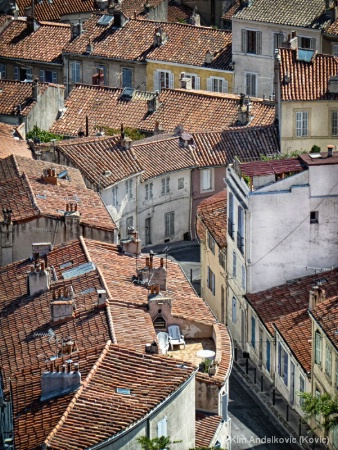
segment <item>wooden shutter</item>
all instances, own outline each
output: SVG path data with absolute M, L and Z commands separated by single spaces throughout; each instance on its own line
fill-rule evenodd
M 19 80 L 19 69 L 16 65 L 14 68 L 14 80 Z
M 165 213 L 165 235 L 166 237 L 170 235 L 170 225 L 169 220 L 170 222 L 170 217 L 169 213 Z
M 158 71 L 154 71 L 154 91 L 158 91 L 162 90 L 160 88 L 160 72 Z
M 32 68 L 26 68 L 26 79 L 28 80 L 32 80 Z
M 174 74 L 171 72 L 169 72 L 169 88 L 172 89 L 174 88 Z
M 262 54 L 262 33 L 259 31 L 257 31 L 256 34 L 256 54 Z
M 241 30 L 241 51 L 244 53 L 248 52 L 247 51 L 247 46 L 248 48 L 247 41 L 247 30 Z
M 200 89 L 200 77 L 196 76 L 195 77 L 195 89 L 198 90 Z
M 310 48 L 311 50 L 315 50 L 316 44 L 316 39 L 312 38 L 310 38 Z
M 165 193 L 165 179 L 162 179 L 161 182 L 161 194 L 164 195 Z
M 160 438 L 162 436 L 167 437 L 167 416 L 160 421 L 158 422 L 157 429 L 158 438 Z
M 288 354 L 284 351 L 283 350 L 284 356 L 284 383 L 287 387 L 288 383 Z
M 54 72 L 53 70 L 52 75 L 52 82 L 56 84 L 57 84 L 57 72 Z
M 44 70 L 40 70 L 40 82 L 44 82 L 45 80 L 45 74 Z
M 307 113 L 306 111 L 302 113 L 302 136 L 308 136 L 308 111 Z
M 228 81 L 224 79 L 222 81 L 222 91 L 223 93 L 227 93 L 228 91 Z

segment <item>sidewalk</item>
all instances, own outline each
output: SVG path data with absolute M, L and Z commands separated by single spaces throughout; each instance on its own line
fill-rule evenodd
M 277 390 L 272 383 L 259 369 L 250 359 L 243 358 L 241 349 L 237 347 L 237 361 L 235 353 L 234 367 L 239 375 L 248 387 L 253 392 L 260 403 L 270 410 L 290 435 L 296 438 L 301 448 L 309 450 L 323 450 L 328 448 L 324 444 L 319 442 L 320 440 L 310 429 L 310 427 L 302 420 L 300 415 L 294 410 Z M 246 367 L 248 363 L 248 375 L 246 372 Z M 273 395 L 276 399 L 273 405 Z

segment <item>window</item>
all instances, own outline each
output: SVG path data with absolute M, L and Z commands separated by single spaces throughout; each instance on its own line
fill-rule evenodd
M 73 83 L 77 83 L 81 82 L 81 63 L 79 62 L 74 61 L 70 63 L 71 73 L 71 82 Z
M 234 238 L 234 200 L 233 195 L 230 191 L 229 196 L 229 202 L 228 221 L 228 233 L 233 240 Z
M 57 83 L 57 72 L 45 70 L 40 70 L 40 82 L 55 83 Z
M 251 344 L 254 349 L 255 347 L 256 341 L 255 336 L 256 328 L 256 324 L 255 317 L 252 316 L 251 319 Z
M 208 246 L 210 250 L 211 250 L 214 255 L 215 253 L 215 241 L 211 234 L 210 233 L 209 231 L 208 233 Z
M 220 266 L 224 268 L 225 269 L 226 258 L 225 257 L 225 251 L 220 249 L 219 252 L 219 262 Z
M 333 55 L 337 57 L 338 57 L 338 44 L 334 44 L 333 47 Z
M 212 169 L 205 169 L 201 170 L 201 191 L 208 191 L 212 190 L 213 186 L 212 185 Z
M 183 189 L 184 187 L 184 178 L 179 178 L 178 181 L 178 190 Z
M 246 288 L 246 270 L 244 265 L 242 265 L 242 270 L 241 285 L 243 290 L 247 289 Z
M 174 223 L 174 213 L 173 211 L 171 212 L 165 213 L 165 236 L 168 237 L 172 236 L 175 234 Z
M 316 43 L 315 39 L 306 37 L 303 37 L 299 36 L 298 39 L 298 47 L 302 49 L 316 50 L 315 49 L 315 43 Z
M 338 111 L 334 111 L 333 113 L 332 111 L 332 125 L 331 132 L 332 136 L 338 136 Z
M 250 96 L 255 97 L 257 96 L 257 75 L 253 73 L 246 73 L 246 94 Z
M 287 386 L 288 384 L 288 355 L 280 343 L 278 345 L 278 373 L 283 380 L 285 385 Z
M 14 78 L 15 80 L 24 81 L 32 81 L 33 77 L 32 70 L 33 69 L 29 67 L 25 68 L 14 67 Z
M 321 335 L 317 330 L 315 333 L 315 363 L 317 364 L 321 364 Z
M 133 187 L 132 189 L 133 184 L 133 180 L 131 179 L 128 180 L 127 179 L 125 183 L 126 187 L 126 193 L 127 197 L 131 198 L 129 199 L 133 198 Z
M 269 373 L 271 368 L 271 362 L 270 364 L 271 358 L 271 345 L 269 340 L 267 340 L 266 343 L 266 369 Z
M 300 393 L 305 392 L 305 382 L 303 377 L 301 376 L 300 375 L 299 384 L 299 389 Z M 300 399 L 299 402 L 300 406 L 302 407 L 304 403 L 304 399 L 301 397 L 298 398 Z
M 154 90 L 156 91 L 160 91 L 165 88 L 173 88 L 174 86 L 174 75 L 172 72 L 168 71 L 161 71 L 159 70 L 154 72 Z
M 157 427 L 157 437 L 159 438 L 163 436 L 163 437 L 167 437 L 167 416 L 160 421 L 158 422 Z
M 299 137 L 308 136 L 308 113 L 307 111 L 303 111 L 301 112 L 296 112 L 296 136 Z
M 237 318 L 236 316 L 237 310 L 236 312 L 237 306 L 237 301 L 235 297 L 233 297 L 232 302 L 232 322 L 235 323 L 236 323 Z
M 133 76 L 133 72 L 132 69 L 128 68 L 122 68 L 122 88 L 128 87 L 132 87 L 133 84 L 132 80 Z
M 115 185 L 112 189 L 112 205 L 115 207 L 119 206 L 118 205 L 117 195 L 118 187 L 116 186 Z
M 326 344 L 325 361 L 325 372 L 328 377 L 331 378 L 332 371 L 332 367 L 331 363 L 332 359 L 331 348 L 327 345 Z
M 277 33 L 274 33 L 273 38 L 273 55 L 275 52 L 275 50 L 279 48 L 283 44 L 284 40 L 284 34 L 281 32 Z
M 318 211 L 311 211 L 310 214 L 310 224 L 318 223 L 319 214 Z
M 228 91 L 228 82 L 224 78 L 218 77 L 209 77 L 207 80 L 207 90 L 213 92 L 227 93 Z
M 161 193 L 162 195 L 169 194 L 170 192 L 170 177 L 166 177 L 161 180 Z
M 237 260 L 237 256 L 235 252 L 233 252 L 233 270 L 232 272 L 233 278 L 236 278 L 237 269 L 236 266 Z
M 237 247 L 240 251 L 243 255 L 244 253 L 244 211 L 242 207 L 240 206 L 238 206 L 238 223 L 237 242 Z
M 145 185 L 145 200 L 152 199 L 153 197 L 153 183 L 149 183 Z
M 4 64 L 0 64 L 0 69 L 1 79 L 5 79 L 6 77 L 6 65 Z
M 126 222 L 126 224 L 127 232 L 130 227 L 133 227 L 133 216 L 129 216 L 131 217 L 127 217 Z
M 208 288 L 212 291 L 213 295 L 215 295 L 215 276 L 210 267 L 208 267 L 207 280 L 207 284 Z
M 242 52 L 244 53 L 257 54 L 261 54 L 262 52 L 262 33 L 258 31 L 246 30 L 242 30 Z
M 192 84 L 191 88 L 197 90 L 201 89 L 200 88 L 200 77 L 194 74 L 191 74 L 185 73 L 185 77 L 191 79 L 191 84 Z

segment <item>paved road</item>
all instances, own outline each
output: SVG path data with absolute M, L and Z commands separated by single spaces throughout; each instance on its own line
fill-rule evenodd
M 234 369 L 231 374 L 230 379 L 230 388 L 229 413 L 232 423 L 232 439 L 231 450 L 243 450 L 247 449 L 262 450 L 299 450 L 299 446 L 286 441 L 286 439 L 292 439 L 279 425 L 274 417 L 266 411 L 263 410 L 254 397 L 247 389 L 244 389 L 243 383 Z M 270 438 L 271 442 L 267 442 L 268 438 Z

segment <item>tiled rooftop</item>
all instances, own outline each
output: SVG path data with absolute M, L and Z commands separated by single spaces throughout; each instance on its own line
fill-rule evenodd
M 334 346 L 338 349 L 338 293 L 334 296 L 329 299 L 327 293 L 326 295 L 327 299 L 318 304 L 311 312 L 311 314 L 316 321 Z M 323 285 L 324 290 L 326 285 Z
M 329 22 L 329 20 L 326 15 L 325 0 L 300 0 L 296 1 L 290 0 L 254 0 L 250 5 L 243 8 L 236 13 L 234 18 L 238 19 L 287 25 L 315 29 L 324 29 Z
M 329 99 L 328 90 L 328 84 L 330 77 L 337 75 L 338 69 L 338 58 L 328 55 L 314 53 L 311 63 L 299 60 L 297 51 L 295 50 L 280 48 L 279 53 L 281 58 L 280 63 L 279 76 L 280 80 L 281 98 L 284 101 L 296 101 L 325 100 Z M 290 78 L 290 82 L 285 82 L 286 75 Z
M 239 4 L 241 3 L 240 0 L 235 0 L 232 6 L 223 14 L 222 19 L 227 21 L 231 20 L 234 15 L 239 11 L 241 5 Z
M 336 20 L 326 29 L 325 34 L 326 35 L 331 35 L 335 36 L 338 35 L 338 20 Z
M 201 412 L 196 412 L 196 447 L 209 447 L 218 427 L 219 427 L 223 418 L 217 415 L 207 415 Z
M 15 131 L 14 127 L 10 125 L 0 122 L 0 158 L 5 158 L 11 154 L 15 154 L 17 156 L 24 156 L 28 158 L 32 158 L 32 154 L 26 141 L 21 138 Z
M 22 19 L 18 19 L 12 21 L 4 30 L 0 35 L 0 53 L 2 58 L 13 58 L 18 59 L 62 64 L 62 49 L 70 41 L 70 25 L 47 22 L 41 22 L 37 30 L 32 32 L 27 29 L 27 21 Z
M 193 9 L 188 6 L 182 4 L 180 5 L 174 0 L 169 0 L 168 3 L 168 22 L 188 22 L 189 18 L 192 14 L 193 13 Z
M 253 294 L 247 294 L 248 300 L 272 335 L 274 335 L 274 324 L 306 372 L 311 371 L 311 321 L 307 311 L 309 307 L 309 292 L 318 282 L 322 282 L 321 288 L 325 290 L 326 298 L 330 299 L 337 298 L 338 294 L 338 286 L 337 282 L 338 272 L 338 268 L 331 271 L 300 278 L 292 282 Z M 334 332 L 335 328 L 333 325 L 332 329 Z M 318 311 L 321 311 L 321 305 Z
M 20 115 L 26 116 L 29 113 L 36 103 L 32 98 L 32 83 L 23 83 L 19 81 L 12 81 L 0 80 L 0 114 L 7 115 L 14 115 L 18 114 L 17 106 L 20 105 L 21 106 Z M 48 88 L 48 84 L 39 83 L 38 88 L 41 96 Z
M 63 116 L 54 123 L 51 129 L 54 133 L 69 136 L 78 136 L 78 131 L 86 129 L 86 116 L 89 116 L 89 135 L 96 134 L 98 126 L 107 126 L 113 129 L 120 129 L 121 122 L 126 127 L 136 128 L 148 132 L 153 132 L 157 122 L 165 132 L 173 132 L 177 127 L 181 127 L 190 132 L 207 132 L 216 131 L 221 132 L 235 126 L 238 120 L 239 96 L 232 94 L 221 94 L 204 91 L 193 91 L 164 89 L 159 96 L 160 106 L 156 112 L 148 115 L 147 101 L 155 95 L 136 91 L 131 101 L 125 101 L 119 97 L 123 94 L 121 89 L 78 85 L 71 92 L 65 103 L 66 110 Z M 257 99 L 252 99 L 252 113 L 253 117 L 248 127 L 270 126 L 274 124 L 275 118 L 275 106 Z M 245 144 L 245 140 L 240 140 L 240 134 L 233 141 L 238 141 L 237 148 Z M 269 142 L 276 133 L 277 128 L 271 128 Z M 254 142 L 259 132 L 249 138 Z M 237 131 L 246 127 L 238 127 Z M 278 140 L 274 137 L 276 144 Z
M 45 184 L 41 180 L 42 170 L 51 168 L 51 164 L 43 161 L 35 161 L 20 156 L 16 157 L 12 155 L 0 161 L 0 172 L 3 176 L 0 182 L 0 192 L 1 204 L 6 208 L 10 207 L 13 212 L 13 222 L 23 222 L 39 216 L 47 216 L 57 218 L 63 218 L 67 203 L 77 203 L 81 218 L 81 223 L 94 229 L 115 230 L 116 226 L 111 218 L 98 194 L 86 187 L 78 170 L 63 166 L 52 164 L 58 174 L 67 171 L 69 178 L 65 179 L 58 178 L 58 185 Z
M 70 2 L 66 2 L 63 0 L 54 0 L 51 2 L 47 0 L 41 0 L 35 4 L 35 17 L 40 21 L 53 21 L 60 20 L 61 16 L 78 13 L 85 13 L 94 11 L 98 9 L 95 0 L 73 0 Z M 25 7 L 31 7 L 31 0 L 17 0 L 17 5 L 21 16 L 25 16 Z
M 303 171 L 303 168 L 299 159 L 291 158 L 287 159 L 264 161 L 255 161 L 247 163 L 240 163 L 240 169 L 243 175 L 250 176 L 261 176 L 274 174 L 279 175 L 290 172 L 294 173 Z
M 53 296 L 52 290 L 31 297 L 27 293 L 27 273 L 32 263 L 30 259 L 0 268 L 0 362 L 6 395 L 10 387 L 8 381 L 10 376 L 14 416 L 15 444 L 17 448 L 34 449 L 40 447 L 43 442 L 56 449 L 68 448 L 78 450 L 101 442 L 138 421 L 176 390 L 193 375 L 195 367 L 187 363 L 178 367 L 176 359 L 155 355 L 148 356 L 144 352 L 144 344 L 155 339 L 155 331 L 146 307 L 147 299 L 147 288 L 131 282 L 136 272 L 135 264 L 142 268 L 145 257 L 133 259 L 118 252 L 116 246 L 88 240 L 80 240 L 58 246 L 48 254 L 48 264 L 54 268 L 59 281 L 52 281 L 52 289 L 72 286 L 76 305 L 75 315 L 73 319 L 61 324 L 50 326 L 50 306 Z M 210 311 L 204 303 L 194 292 L 176 263 L 168 261 L 168 288 L 166 294 L 172 296 L 174 316 L 214 326 L 217 339 L 216 358 L 219 362 L 219 372 L 213 377 L 200 373 L 199 381 L 223 383 L 231 368 L 231 347 L 230 338 L 224 326 L 216 323 Z M 41 401 L 40 373 L 49 368 L 51 359 L 56 356 L 54 364 L 59 366 L 69 359 L 69 355 L 62 356 L 60 338 L 69 337 L 76 343 L 76 351 L 71 354 L 72 363 L 79 362 L 82 381 L 80 388 L 74 393 L 56 397 L 50 400 Z M 62 276 L 65 262 L 68 270 L 90 261 L 99 268 L 65 281 Z M 97 289 L 106 289 L 109 303 L 108 308 L 96 309 Z M 208 425 L 208 434 L 215 428 L 217 423 L 206 421 L 197 435 L 202 436 L 204 427 Z M 118 387 L 130 389 L 132 395 L 125 395 L 115 392 Z M 118 343 L 111 344 L 112 339 Z
M 94 14 L 84 25 L 84 33 L 65 46 L 64 53 L 79 54 L 85 54 L 89 37 L 93 45 L 92 57 L 102 57 L 123 60 L 143 61 L 148 60 L 162 61 L 195 66 L 205 66 L 205 52 L 210 51 L 214 58 L 209 67 L 217 69 L 228 70 L 231 59 L 231 47 L 232 37 L 231 32 L 176 23 L 158 22 L 143 20 L 131 20 L 122 28 L 116 29 L 113 24 L 103 29 L 98 22 L 100 15 Z M 154 46 L 154 32 L 159 27 L 167 34 L 168 38 L 162 46 Z
M 226 190 L 224 190 L 202 201 L 198 207 L 197 212 L 197 217 L 204 225 L 208 230 L 215 240 L 220 248 L 226 248 L 227 226 L 227 219 L 226 215 L 227 209 L 227 194 Z M 204 236 L 199 236 L 199 240 L 204 240 Z

